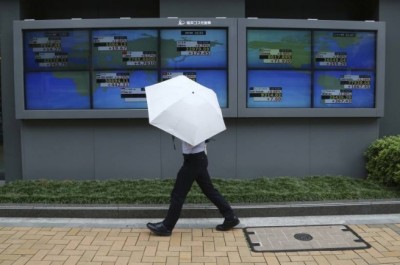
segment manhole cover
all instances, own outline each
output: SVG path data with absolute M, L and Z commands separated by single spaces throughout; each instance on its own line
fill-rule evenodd
M 295 234 L 294 237 L 296 239 L 302 241 L 310 241 L 314 238 L 309 234 L 305 233 L 297 233 L 299 234 Z
M 257 252 L 302 251 L 346 250 L 355 249 L 363 249 L 368 248 L 371 246 L 363 240 L 352 230 L 348 226 L 342 225 L 320 225 L 318 226 L 300 226 L 278 227 L 255 227 L 245 228 L 244 231 L 248 242 L 253 251 Z

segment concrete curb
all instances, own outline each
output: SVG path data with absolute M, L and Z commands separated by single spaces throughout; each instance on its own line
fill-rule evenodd
M 376 214 L 387 214 L 400 213 L 400 200 L 372 200 L 370 201 L 340 201 L 318 202 L 299 202 L 287 203 L 265 204 L 240 204 L 232 205 L 237 215 L 241 217 L 273 217 L 296 216 L 349 215 Z M 64 205 L 42 204 L 0 204 L 0 217 L 69 218 L 164 218 L 169 205 Z M 221 216 L 216 208 L 211 205 L 196 205 L 185 205 L 182 212 L 181 218 L 216 218 Z

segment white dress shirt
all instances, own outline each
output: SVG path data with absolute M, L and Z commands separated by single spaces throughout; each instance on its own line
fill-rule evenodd
M 206 152 L 206 145 L 205 141 L 202 142 L 197 145 L 193 146 L 183 141 L 182 142 L 182 153 L 185 154 L 191 154 L 203 152 L 203 151 Z

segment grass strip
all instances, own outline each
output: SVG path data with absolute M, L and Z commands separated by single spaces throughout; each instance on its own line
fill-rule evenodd
M 342 200 L 383 199 L 395 199 L 400 198 L 400 190 L 396 187 L 388 187 L 374 181 L 340 176 L 315 176 L 306 178 L 284 177 L 274 178 L 240 179 L 217 179 L 213 180 L 214 185 L 230 203 L 257 203 L 280 202 L 309 201 Z M 12 182 L 0 187 L 0 203 L 35 203 L 58 204 L 168 204 L 171 191 L 174 183 L 173 179 L 153 180 L 116 180 L 94 181 L 75 181 L 35 180 L 29 181 L 25 180 Z M 187 198 L 186 203 L 210 203 L 207 199 L 195 183 Z

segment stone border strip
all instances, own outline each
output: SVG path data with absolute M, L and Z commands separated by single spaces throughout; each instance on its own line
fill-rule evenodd
M 265 204 L 250 204 L 232 205 L 239 217 L 273 217 L 296 216 L 313 216 L 336 215 L 384 214 L 392 214 L 400 212 L 400 200 L 373 200 L 371 201 L 350 201 L 328 202 L 308 202 Z M 0 217 L 42 217 L 73 218 L 160 218 L 164 217 L 169 205 L 68 205 L 46 204 L 0 204 Z M 217 209 L 211 205 L 185 205 L 182 212 L 181 218 L 217 218 L 221 217 Z

